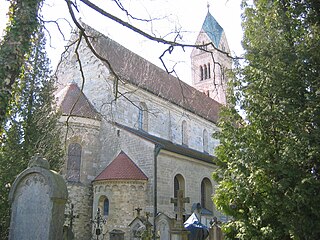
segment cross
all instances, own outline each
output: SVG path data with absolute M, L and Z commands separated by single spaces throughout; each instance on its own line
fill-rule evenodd
M 68 220 L 69 218 L 70 223 L 69 221 L 69 227 L 71 231 L 73 226 L 73 221 L 75 218 L 79 218 L 79 215 L 74 215 L 74 203 L 73 205 L 71 202 L 70 207 L 71 208 L 69 214 L 65 214 L 65 216 Z
M 142 209 L 142 208 L 138 207 L 138 208 L 133 209 L 137 211 L 137 215 L 139 218 L 140 214 L 140 213 Z
M 185 203 L 189 203 L 190 202 L 190 198 L 189 197 L 183 198 L 184 194 L 183 190 L 178 190 L 177 194 L 177 198 L 171 198 L 171 203 L 177 204 L 177 223 L 177 227 L 183 227 L 183 213 L 185 212 L 184 205 Z

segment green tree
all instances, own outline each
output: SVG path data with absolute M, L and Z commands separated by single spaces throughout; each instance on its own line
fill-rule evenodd
M 8 229 L 10 218 L 10 206 L 8 200 L 8 194 L 12 183 L 17 175 L 27 167 L 28 163 L 32 156 L 38 153 L 45 157 L 49 160 L 52 169 L 59 170 L 63 156 L 62 145 L 60 139 L 60 132 L 58 126 L 58 114 L 54 107 L 54 100 L 53 91 L 54 81 L 50 78 L 49 63 L 44 49 L 45 43 L 42 30 L 39 30 L 32 38 L 32 51 L 22 68 L 22 73 L 13 88 L 18 90 L 12 93 L 14 101 L 10 101 L 10 118 L 6 118 L 5 131 L 2 137 L 2 144 L 0 147 L 0 213 L 0 222 L 1 226 L 0 239 L 5 239 L 8 234 Z
M 6 117 L 10 112 L 10 102 L 13 96 L 12 93 L 14 91 L 13 87 L 15 82 L 19 77 L 22 68 L 27 56 L 31 50 L 32 36 L 39 26 L 38 16 L 40 7 L 42 3 L 42 0 L 11 0 L 10 11 L 8 12 L 9 20 L 8 26 L 6 29 L 6 33 L 3 39 L 0 43 L 0 134 L 1 134 Z
M 236 76 L 231 83 L 230 105 L 223 111 L 220 124 L 222 131 L 219 135 L 221 143 L 217 151 L 219 169 L 213 174 L 218 183 L 214 200 L 219 209 L 233 218 L 223 226 L 227 239 L 311 239 L 320 239 L 320 179 L 317 170 L 320 166 L 320 40 L 319 10 L 315 1 L 256 0 L 253 5 L 244 5 L 243 23 L 244 31 L 243 45 L 245 50 L 244 68 L 237 68 Z M 240 119 L 235 107 L 236 103 L 245 114 L 245 120 Z

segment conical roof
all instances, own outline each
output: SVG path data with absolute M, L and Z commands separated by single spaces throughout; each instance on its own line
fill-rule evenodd
M 98 119 L 100 118 L 98 113 L 82 91 L 80 89 L 76 83 L 71 83 L 64 88 L 56 95 L 57 99 L 57 104 L 61 111 L 62 111 L 62 115 L 68 115 L 81 117 L 94 119 Z
M 94 181 L 105 180 L 148 180 L 147 176 L 146 176 L 138 166 L 122 151 L 121 151 L 117 157 L 96 177 Z

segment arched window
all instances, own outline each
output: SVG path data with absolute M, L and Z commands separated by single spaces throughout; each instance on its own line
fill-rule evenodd
M 147 131 L 148 129 L 148 112 L 147 105 L 143 102 L 141 102 L 139 106 L 139 110 L 138 123 L 138 128 L 141 130 Z
M 178 196 L 178 191 L 181 190 L 185 191 L 185 181 L 182 175 L 181 174 L 177 174 L 174 178 L 174 198 L 177 198 Z M 176 204 L 175 202 L 174 207 L 177 207 L 177 203 Z M 184 194 L 185 196 L 185 193 Z
M 210 67 L 210 63 L 208 63 L 208 78 L 211 78 L 211 72 Z
M 109 199 L 105 196 L 101 196 L 99 199 L 98 207 L 100 208 L 100 211 L 103 216 L 108 216 L 109 214 Z
M 204 78 L 203 68 L 204 67 L 200 66 L 200 80 L 203 80 Z
M 208 78 L 207 67 L 208 66 L 204 65 L 204 79 L 207 79 Z
M 203 132 L 203 151 L 206 153 L 208 153 L 208 133 L 206 129 L 204 129 Z
M 110 215 L 109 214 L 109 201 L 107 197 L 104 201 L 103 215 L 106 216 Z
M 208 178 L 204 178 L 201 183 L 201 204 L 202 208 L 204 208 L 210 211 L 213 211 L 213 203 L 211 198 L 212 194 L 212 186 L 211 182 Z
M 79 182 L 80 180 L 80 174 L 81 160 L 81 156 L 82 148 L 80 144 L 76 143 L 71 143 L 68 147 L 68 152 L 67 171 L 67 181 L 74 182 Z
M 188 145 L 188 134 L 187 123 L 184 119 L 182 122 L 182 134 L 181 132 L 182 136 L 182 145 Z

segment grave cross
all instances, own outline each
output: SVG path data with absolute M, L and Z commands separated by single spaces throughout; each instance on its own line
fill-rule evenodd
M 69 218 L 69 228 L 72 232 L 73 222 L 75 218 L 79 218 L 79 215 L 74 215 L 74 204 L 71 203 L 70 205 L 70 209 L 69 214 L 65 214 L 65 216 L 68 220 Z
M 177 215 L 177 220 L 176 224 L 178 228 L 179 227 L 183 228 L 183 214 L 185 211 L 184 204 L 190 202 L 190 198 L 189 197 L 183 198 L 184 194 L 183 190 L 178 190 L 177 194 L 177 198 L 171 198 L 171 203 L 173 203 L 177 205 L 176 211 Z
M 140 213 L 142 209 L 143 208 L 138 207 L 138 208 L 133 209 L 137 211 L 137 217 L 140 217 Z

